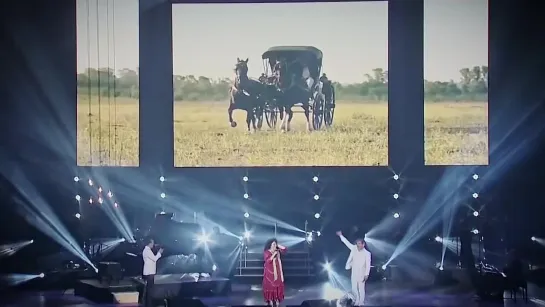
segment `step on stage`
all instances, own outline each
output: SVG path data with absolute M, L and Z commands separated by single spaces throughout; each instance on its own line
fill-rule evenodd
M 227 278 L 203 276 L 198 274 L 168 274 L 164 275 L 156 275 L 154 288 L 152 292 L 154 299 L 162 301 L 165 300 L 173 301 L 182 300 L 187 298 L 213 296 L 216 295 L 227 295 L 231 290 L 231 281 Z M 77 283 L 74 289 L 74 294 L 80 296 L 97 303 L 138 303 L 142 298 L 145 282 L 140 276 L 135 278 L 126 278 L 115 284 L 109 284 L 101 283 L 97 280 L 82 280 Z
M 231 290 L 231 281 L 227 278 L 202 276 L 204 275 L 196 274 L 168 274 L 155 276 L 155 285 L 152 292 L 153 297 L 158 300 L 176 300 L 195 297 L 202 297 L 218 295 L 228 295 Z M 74 294 L 85 298 L 96 303 L 103 304 L 137 304 L 141 299 L 144 291 L 145 281 L 140 277 L 135 277 L 131 278 L 126 278 L 116 283 L 101 283 L 100 281 L 92 279 L 81 280 L 77 282 L 74 288 Z

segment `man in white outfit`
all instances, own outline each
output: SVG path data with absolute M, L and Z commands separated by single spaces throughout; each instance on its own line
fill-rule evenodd
M 363 306 L 365 298 L 365 284 L 369 276 L 371 265 L 371 253 L 365 249 L 365 243 L 363 239 L 357 239 L 355 244 L 350 243 L 339 230 L 336 234 L 340 237 L 341 241 L 351 250 L 350 254 L 345 266 L 346 270 L 351 270 L 351 277 L 352 291 L 356 299 L 355 304 L 357 306 Z
M 156 263 L 159 258 L 161 258 L 163 251 L 161 247 L 156 255 L 152 250 L 152 248 L 155 247 L 155 241 L 151 238 L 146 238 L 146 245 L 142 253 L 144 263 L 143 272 L 143 278 L 146 282 L 143 299 L 145 307 L 153 307 L 153 296 L 152 294 L 154 286 L 154 280 L 156 272 Z

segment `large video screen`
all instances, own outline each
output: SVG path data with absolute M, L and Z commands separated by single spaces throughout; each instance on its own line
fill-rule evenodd
M 388 159 L 388 16 L 387 1 L 373 2 L 335 3 L 239 4 L 173 4 L 174 133 L 175 167 L 285 166 L 386 166 Z
M 488 125 L 488 0 L 425 0 L 424 5 L 424 67 L 425 89 L 425 164 L 430 165 L 487 165 L 489 160 Z
M 77 162 L 79 166 L 139 166 L 139 86 L 138 81 L 139 45 L 139 21 L 138 0 L 109 1 L 91 0 L 77 0 L 77 93 Z

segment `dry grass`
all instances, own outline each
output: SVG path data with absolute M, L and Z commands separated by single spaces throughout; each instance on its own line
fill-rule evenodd
M 322 131 L 306 132 L 304 114 L 296 113 L 292 122 L 292 131 L 288 133 L 273 132 L 264 124 L 263 130 L 254 134 L 247 134 L 245 126 L 245 112 L 236 110 L 233 117 L 239 124 L 237 128 L 229 128 L 226 111 L 227 103 L 179 102 L 174 106 L 175 165 L 179 167 L 188 166 L 307 166 L 312 165 L 337 166 L 388 165 L 387 104 L 359 103 L 340 101 L 337 106 L 333 128 Z M 426 163 L 440 165 L 473 164 L 484 164 L 488 163 L 487 107 L 486 103 L 435 103 L 426 105 Z M 138 166 L 138 145 L 139 113 L 137 100 L 117 98 L 117 120 L 114 121 L 113 104 L 109 115 L 107 101 L 101 104 L 100 130 L 98 116 L 99 108 L 95 98 L 91 102 L 91 125 L 89 125 L 89 102 L 82 96 L 78 110 L 78 164 L 83 165 L 105 165 Z M 101 147 L 99 152 L 99 135 Z

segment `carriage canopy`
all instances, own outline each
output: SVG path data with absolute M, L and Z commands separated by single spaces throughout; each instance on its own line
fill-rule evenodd
M 268 59 L 269 65 L 273 67 L 277 59 L 284 58 L 289 61 L 296 59 L 298 59 L 308 66 L 311 73 L 315 79 L 317 75 L 319 75 L 322 64 L 322 60 L 323 56 L 322 51 L 315 47 L 311 46 L 278 46 L 269 48 L 262 56 L 262 59 Z

